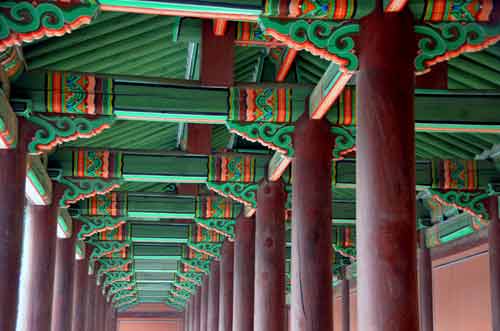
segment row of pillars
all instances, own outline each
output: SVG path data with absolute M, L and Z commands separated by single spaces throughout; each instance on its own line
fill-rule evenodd
M 17 149 L 0 150 L 0 294 L 0 331 L 116 331 L 116 311 L 102 293 L 101 288 L 96 285 L 95 275 L 89 275 L 89 254 L 83 259 L 76 259 L 75 249 L 76 239 L 79 228 L 74 224 L 72 236 L 66 239 L 57 238 L 57 221 L 60 195 L 55 185 L 52 203 L 46 206 L 33 205 L 25 199 L 26 158 L 25 127 L 21 122 L 20 129 L 20 137 Z
M 418 48 L 410 12 L 387 14 L 377 12 L 361 20 L 359 47 L 360 70 L 358 74 L 356 147 L 357 163 L 357 252 L 358 270 L 357 289 L 358 329 L 365 331 L 433 331 L 432 298 L 432 268 L 429 250 L 422 241 L 419 246 L 416 228 L 416 201 L 414 115 L 414 94 L 415 84 L 414 61 Z M 185 331 L 272 331 L 288 329 L 287 320 L 291 331 L 333 331 L 332 244 L 331 232 L 332 170 L 331 152 L 335 142 L 330 132 L 330 123 L 325 120 L 311 120 L 305 114 L 296 124 L 293 139 L 295 154 L 292 165 L 292 237 L 290 314 L 286 318 L 285 284 L 285 191 L 281 182 L 262 182 L 257 193 L 257 208 L 255 220 L 241 216 L 237 219 L 234 244 L 225 242 L 220 261 L 212 262 L 210 274 L 189 301 L 185 313 Z M 490 228 L 490 250 L 492 278 L 493 331 L 500 331 L 500 266 L 497 254 L 500 244 L 500 227 L 495 197 L 490 201 L 492 224 Z M 349 281 L 341 282 L 343 331 L 349 331 Z M 417 278 L 417 251 L 420 272 Z

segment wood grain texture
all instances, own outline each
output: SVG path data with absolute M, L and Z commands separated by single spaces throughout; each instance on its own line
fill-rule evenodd
M 254 330 L 267 331 L 284 330 L 285 322 L 284 310 L 285 304 L 285 214 L 284 205 L 286 197 L 283 182 L 261 182 L 257 194 L 258 207 L 256 214 L 255 254 Z
M 254 285 L 255 263 L 255 222 L 254 218 L 247 218 L 242 214 L 236 219 L 235 230 L 234 257 L 233 308 L 233 329 L 241 331 L 253 331 L 254 299 Z
M 297 122 L 293 140 L 295 151 L 295 157 L 292 163 L 292 243 L 291 278 L 292 282 L 291 307 L 291 331 L 331 331 L 333 327 L 332 273 L 331 266 L 333 252 L 332 245 L 331 223 L 332 215 L 331 203 L 332 199 L 331 188 L 333 137 L 331 134 L 329 121 L 324 120 L 311 120 L 305 113 Z
M 406 11 L 396 14 L 374 13 L 362 19 L 359 46 L 360 67 L 357 84 L 357 104 L 358 124 L 356 141 L 357 149 L 357 199 L 358 289 L 358 329 L 374 331 L 415 331 L 419 330 L 418 311 L 416 244 L 416 219 L 414 109 L 414 61 L 416 54 L 416 41 L 411 14 Z

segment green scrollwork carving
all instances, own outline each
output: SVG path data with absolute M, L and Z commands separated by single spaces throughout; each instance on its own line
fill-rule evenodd
M 226 219 L 209 219 L 195 218 L 195 222 L 203 227 L 213 230 L 231 239 L 235 238 L 234 237 L 234 231 L 235 221 Z
M 334 140 L 335 142 L 333 151 L 332 156 L 334 160 L 338 160 L 343 159 L 344 155 L 345 155 L 355 150 L 355 145 L 356 141 L 355 137 L 353 133 L 354 128 L 350 128 L 338 126 L 332 126 L 331 129 L 332 134 L 335 136 Z
M 242 183 L 220 182 L 207 182 L 206 184 L 209 189 L 223 196 L 244 204 L 250 207 L 256 208 L 257 206 L 256 196 L 258 188 L 258 184 L 254 183 Z
M 123 311 L 134 305 L 138 303 L 137 298 L 138 297 L 133 297 L 129 298 L 126 298 L 123 300 L 115 303 L 115 308 L 120 309 L 118 310 Z
M 83 25 L 90 23 L 93 17 L 97 14 L 98 8 L 97 4 L 90 4 L 68 5 L 59 7 L 57 3 L 26 1 L 19 2 L 13 1 L 5 1 L 0 4 L 0 51 L 14 45 L 22 45 L 23 42 L 30 42 L 48 36 L 61 36 Z
M 420 73 L 425 73 L 434 64 L 448 60 L 465 52 L 479 51 L 500 40 L 500 25 L 489 25 L 474 23 L 445 22 L 441 23 L 421 25 L 415 25 L 415 31 L 419 40 L 418 46 L 419 52 L 415 60 L 416 71 Z
M 187 246 L 198 252 L 203 253 L 209 256 L 217 258 L 220 257 L 221 250 L 222 246 L 222 243 L 218 243 L 200 242 L 197 243 L 193 242 L 189 242 Z
M 286 43 L 288 47 L 300 50 L 305 50 L 313 54 L 334 62 L 338 64 L 346 71 L 354 71 L 358 70 L 359 62 L 356 52 L 356 45 L 354 37 L 359 34 L 360 26 L 358 23 L 344 22 L 339 22 L 324 20 L 315 20 L 309 21 L 301 19 L 299 20 L 281 20 L 262 16 L 259 20 L 262 30 L 267 34 L 282 42 Z
M 115 118 L 108 116 L 91 117 L 79 116 L 72 116 L 68 115 L 64 116 L 33 115 L 27 118 L 38 127 L 35 132 L 33 140 L 28 144 L 28 151 L 34 154 L 38 154 L 52 150 L 56 146 L 65 142 L 72 141 L 81 138 L 90 138 L 110 127 Z
M 115 282 L 124 281 L 131 281 L 134 275 L 134 272 L 130 270 L 131 271 L 126 271 L 112 272 L 106 273 L 106 277 L 104 282 L 103 283 L 103 289 L 104 291 Z
M 59 203 L 62 208 L 70 207 L 69 205 L 83 199 L 99 195 L 105 194 L 119 187 L 121 182 L 118 180 L 105 180 L 96 178 L 88 179 L 77 179 L 64 177 L 53 178 L 64 187 L 64 193 Z
M 205 274 L 209 274 L 210 260 L 192 259 L 187 259 L 183 258 L 182 260 L 181 258 L 181 263 L 193 269 L 198 272 L 201 272 Z
M 126 248 L 131 246 L 131 242 L 127 241 L 108 241 L 88 240 L 87 243 L 94 246 L 93 250 L 90 257 L 90 262 L 93 263 L 97 260 L 106 255 L 116 252 L 118 252 Z
M 201 273 L 195 272 L 182 272 L 178 271 L 177 274 L 178 277 L 182 279 L 184 279 L 194 284 L 195 285 L 201 285 L 203 276 Z
M 237 134 L 245 139 L 253 142 L 257 142 L 269 148 L 284 154 L 289 157 L 293 157 L 294 151 L 292 145 L 292 136 L 294 128 L 294 125 L 290 124 L 282 124 L 266 122 L 246 122 L 226 121 L 226 125 L 231 132 Z
M 112 284 L 109 289 L 107 295 L 107 300 L 110 301 L 113 296 L 119 292 L 131 290 L 135 288 L 135 282 L 127 282 L 123 281 L 121 282 L 117 282 Z
M 137 295 L 137 291 L 135 288 L 127 291 L 122 291 L 117 293 L 111 298 L 111 302 L 114 303 L 120 302 L 124 300 L 125 298 L 136 297 Z
M 175 287 L 170 290 L 170 294 L 173 296 L 182 300 L 188 300 L 191 294 L 191 293 L 183 289 L 178 287 Z
M 490 196 L 490 193 L 486 191 L 476 191 L 472 192 L 451 190 L 450 191 L 446 191 L 434 189 L 430 189 L 428 190 L 432 197 L 432 199 L 436 200 L 441 203 L 448 206 L 452 206 L 458 209 L 466 212 L 476 217 L 483 219 L 489 219 L 489 214 L 485 205 L 484 200 Z
M 175 287 L 179 288 L 192 294 L 196 292 L 196 285 L 188 281 L 184 282 L 176 281 L 174 281 L 172 285 Z
M 112 230 L 118 227 L 126 222 L 123 218 L 119 218 L 106 216 L 94 217 L 85 217 L 79 216 L 74 218 L 82 222 L 82 225 L 79 233 L 78 234 L 78 239 L 82 240 L 86 238 L 91 237 L 95 234 L 105 231 Z
M 126 269 L 128 269 L 132 262 L 132 261 L 131 257 L 126 259 L 105 259 L 101 260 L 99 264 L 100 264 L 99 270 L 97 272 L 97 280 L 98 284 L 102 284 L 102 278 L 106 273 L 110 272 L 119 271 L 123 271 Z

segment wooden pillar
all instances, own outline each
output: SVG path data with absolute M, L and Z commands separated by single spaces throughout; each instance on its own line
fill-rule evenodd
M 492 320 L 492 331 L 500 331 L 500 228 L 499 205 L 498 197 L 494 196 L 489 198 L 488 204 L 489 206 L 490 219 L 488 240 L 489 244 L 490 277 L 491 298 Z
M 242 214 L 236 219 L 235 230 L 234 257 L 233 303 L 233 330 L 238 331 L 253 331 L 254 301 L 254 281 L 255 259 L 255 220 L 252 218 L 247 218 Z
M 18 149 L 4 149 L 0 150 L 0 255 L 0 293 L 2 293 L 0 301 L 0 330 L 8 331 L 12 331 L 16 330 L 16 322 L 18 302 L 18 292 L 20 275 L 23 217 L 25 198 L 26 154 L 23 141 L 18 142 Z
M 95 292 L 94 288 L 96 285 L 96 279 L 94 274 L 88 275 L 87 280 L 86 293 L 87 291 L 86 298 L 86 309 L 85 326 L 84 331 L 94 331 L 93 321 L 94 316 L 95 296 Z
M 77 235 L 74 230 L 71 237 L 66 239 L 57 239 L 56 246 L 54 289 L 52 304 L 52 318 L 51 331 L 66 331 L 71 330 L 72 316 L 74 271 L 75 251 L 75 239 Z
M 88 277 L 88 257 L 91 255 L 87 252 L 87 258 L 79 260 L 74 259 L 74 274 L 73 291 L 72 314 L 71 331 L 85 331 L 85 322 L 87 315 L 87 299 L 88 293 L 87 289 Z M 77 235 L 78 231 L 74 234 Z M 87 251 L 89 251 L 88 247 Z
M 210 272 L 208 292 L 208 307 L 207 330 L 199 330 L 202 331 L 218 331 L 219 327 L 219 301 L 220 279 L 220 263 L 215 260 L 211 263 Z
M 57 234 L 58 199 L 53 199 L 52 205 L 46 206 L 36 206 L 28 203 L 25 212 L 23 246 L 20 289 L 19 322 L 18 331 L 50 331 L 52 310 L 53 287 L 54 283 L 55 257 Z
M 374 331 L 417 331 L 419 327 L 416 258 L 416 200 L 414 120 L 414 97 L 416 41 L 412 16 L 408 11 L 384 15 L 379 10 L 361 20 L 361 31 L 359 40 L 360 68 L 358 76 L 357 112 L 358 116 L 357 141 L 357 185 L 358 305 L 358 329 Z
M 201 300 L 200 307 L 200 331 L 206 331 L 207 329 L 207 323 L 208 309 L 209 301 L 208 303 L 209 283 L 209 277 L 212 277 L 212 275 L 208 276 L 204 275 L 202 285 L 200 291 Z
M 193 331 L 206 331 L 200 329 L 200 314 L 201 294 L 201 289 L 200 287 L 194 297 L 193 304 L 194 309 L 193 310 Z
M 255 255 L 255 288 L 254 307 L 254 329 L 260 331 L 270 331 L 283 330 L 285 321 L 284 315 L 285 301 L 285 211 L 284 207 L 285 201 L 285 194 L 283 182 L 264 182 L 260 184 L 257 194 L 258 206 L 256 216 Z
M 331 182 L 333 137 L 330 132 L 330 123 L 325 120 L 312 120 L 305 114 L 297 121 L 294 136 L 295 157 L 292 166 L 292 183 L 293 187 L 292 214 L 291 305 L 291 331 L 331 331 L 333 327 L 333 301 L 332 266 L 332 203 Z
M 344 279 L 342 279 L 341 283 L 341 287 L 342 309 L 342 331 L 350 331 L 350 296 L 349 281 L 344 274 Z
M 233 78 L 234 49 L 235 25 L 230 22 L 227 27 L 227 32 L 222 36 L 217 36 L 213 33 L 212 24 L 210 20 L 203 21 L 203 26 L 201 48 L 201 61 L 200 80 L 203 85 L 212 86 L 232 86 L 234 81 Z
M 232 331 L 233 307 L 233 299 L 234 255 L 234 243 L 228 240 L 226 240 L 223 245 L 221 251 L 220 274 L 219 320 L 219 326 L 218 331 Z
M 187 330 L 185 331 L 193 331 L 193 303 L 194 295 L 189 299 L 188 306 L 188 315 L 187 326 Z
M 425 234 L 422 230 L 419 234 L 420 238 L 418 252 L 418 276 L 419 298 L 420 326 L 420 331 L 434 331 L 433 322 L 434 321 L 433 314 L 433 291 L 432 268 L 432 261 L 430 251 L 426 246 L 425 239 Z
M 184 312 L 183 329 L 185 331 L 189 331 L 189 324 L 188 326 L 189 320 L 189 307 L 190 303 L 188 302 L 186 305 Z

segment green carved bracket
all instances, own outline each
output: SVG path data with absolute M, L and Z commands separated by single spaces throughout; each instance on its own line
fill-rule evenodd
M 37 114 L 26 117 L 28 120 L 37 126 L 37 128 L 34 133 L 33 139 L 28 145 L 28 152 L 34 154 L 38 154 L 51 151 L 55 147 L 65 142 L 72 141 L 81 138 L 90 138 L 100 133 L 111 126 L 114 121 L 113 117 L 108 116 L 90 117 L 69 115 L 61 116 L 49 116 Z
M 137 298 L 138 297 L 133 297 L 131 298 L 126 298 L 123 300 L 119 302 L 115 303 L 115 308 L 120 309 L 118 310 L 123 311 L 134 305 L 138 303 Z
M 178 271 L 177 274 L 177 276 L 181 279 L 183 279 L 192 283 L 198 286 L 202 284 L 202 280 L 203 276 L 201 273 L 195 272 L 182 272 Z
M 252 208 L 256 208 L 257 204 L 256 197 L 258 188 L 258 184 L 254 183 L 244 183 L 222 182 L 206 182 L 207 187 L 211 190 L 225 197 L 232 199 L 245 205 Z
M 107 291 L 105 290 L 114 283 L 121 281 L 131 281 L 134 275 L 134 273 L 131 269 L 130 271 L 126 271 L 112 272 L 106 273 L 106 277 L 105 280 L 102 285 L 103 291 Z
M 114 229 L 127 222 L 123 218 L 119 218 L 106 216 L 94 217 L 86 217 L 78 216 L 74 218 L 82 222 L 81 230 L 78 234 L 78 239 L 82 240 L 93 236 L 94 234 Z
M 194 294 L 196 291 L 197 286 L 194 284 L 188 281 L 184 282 L 176 281 L 174 281 L 172 285 L 175 287 L 190 293 L 190 294 Z
M 442 23 L 419 25 L 415 25 L 415 31 L 417 35 L 419 51 L 415 61 L 416 72 L 423 73 L 429 71 L 431 66 L 437 63 L 445 61 L 458 56 L 463 53 L 479 51 L 495 43 L 500 40 L 500 25 L 490 25 L 475 23 L 446 22 Z
M 338 22 L 326 20 L 282 20 L 265 17 L 259 17 L 259 23 L 264 33 L 273 37 L 279 41 L 283 42 L 289 47 L 298 50 L 305 50 L 314 55 L 318 56 L 336 63 L 343 68 L 343 71 L 348 71 L 352 72 L 358 70 L 359 62 L 356 52 L 356 38 L 360 30 L 360 26 L 358 23 L 346 22 Z
M 128 259 L 102 259 L 99 264 L 100 266 L 99 270 L 97 272 L 97 280 L 98 284 L 102 284 L 102 278 L 105 274 L 109 272 L 120 271 L 124 271 L 124 269 L 129 267 L 132 263 L 132 259 L 130 258 L 126 258 Z
M 264 146 L 281 153 L 288 158 L 294 158 L 293 137 L 293 133 L 295 128 L 294 124 L 282 124 L 263 122 L 245 122 L 227 121 L 226 124 L 230 131 L 252 142 L 258 142 Z M 345 155 L 355 150 L 355 127 L 347 126 L 332 126 L 331 131 L 335 138 L 335 146 L 332 155 L 334 160 L 342 159 Z
M 123 291 L 127 291 L 131 290 L 135 288 L 136 284 L 135 282 L 116 282 L 111 285 L 108 291 L 107 295 L 107 299 L 109 302 L 114 295 Z
M 334 148 L 332 154 L 333 160 L 340 160 L 344 158 L 344 156 L 350 153 L 356 149 L 356 141 L 354 133 L 355 128 L 336 126 L 332 126 L 331 129 L 332 134 L 335 136 L 335 140 Z
M 197 252 L 205 254 L 211 257 L 217 258 L 220 257 L 221 250 L 222 246 L 222 243 L 202 242 L 189 242 L 187 246 Z
M 29 42 L 46 37 L 59 36 L 69 33 L 83 25 L 89 24 L 96 15 L 98 11 L 98 5 L 89 3 L 83 4 L 62 6 L 60 7 L 55 3 L 27 1 L 18 2 L 14 1 L 5 1 L 0 4 L 0 51 L 3 51 L 9 47 Z
M 136 288 L 126 291 L 122 291 L 117 293 L 111 298 L 111 302 L 114 303 L 120 302 L 126 298 L 135 297 L 137 296 L 137 289 Z
M 191 295 L 191 293 L 183 289 L 176 287 L 175 287 L 171 289 L 169 293 L 174 297 L 179 298 L 182 300 L 188 300 Z
M 94 246 L 94 248 L 90 257 L 90 262 L 93 263 L 98 260 L 102 257 L 109 254 L 120 251 L 123 249 L 131 246 L 131 242 L 127 241 L 106 241 L 88 240 L 87 243 Z
M 76 179 L 58 176 L 58 177 L 53 179 L 64 187 L 63 195 L 60 201 L 60 207 L 65 208 L 71 204 L 84 199 L 98 195 L 103 195 L 119 187 L 122 181 L 117 180 L 105 180 L 96 178 L 88 179 Z
M 225 236 L 231 240 L 235 239 L 234 238 L 234 231 L 235 221 L 226 219 L 209 219 L 195 218 L 195 222 L 205 228 L 213 230 Z
M 205 274 L 209 274 L 211 260 L 192 259 L 188 259 L 182 258 L 181 263 L 186 265 L 191 268 L 192 268 L 198 272 L 204 273 Z
M 166 299 L 165 303 L 170 306 L 177 310 L 184 310 L 184 306 L 186 305 L 186 300 L 182 298 L 178 298 L 169 293 Z
M 226 121 L 226 125 L 230 132 L 237 134 L 245 139 L 253 142 L 257 142 L 273 150 L 275 150 L 286 155 L 293 158 L 292 136 L 294 128 L 294 124 L 288 124 L 268 122 L 248 122 Z
M 469 214 L 483 220 L 487 220 L 491 219 L 484 201 L 491 196 L 500 196 L 500 184 L 489 184 L 487 190 L 468 191 L 446 190 L 432 189 L 428 189 L 429 194 L 431 195 L 433 199 L 447 206 L 452 206 Z

